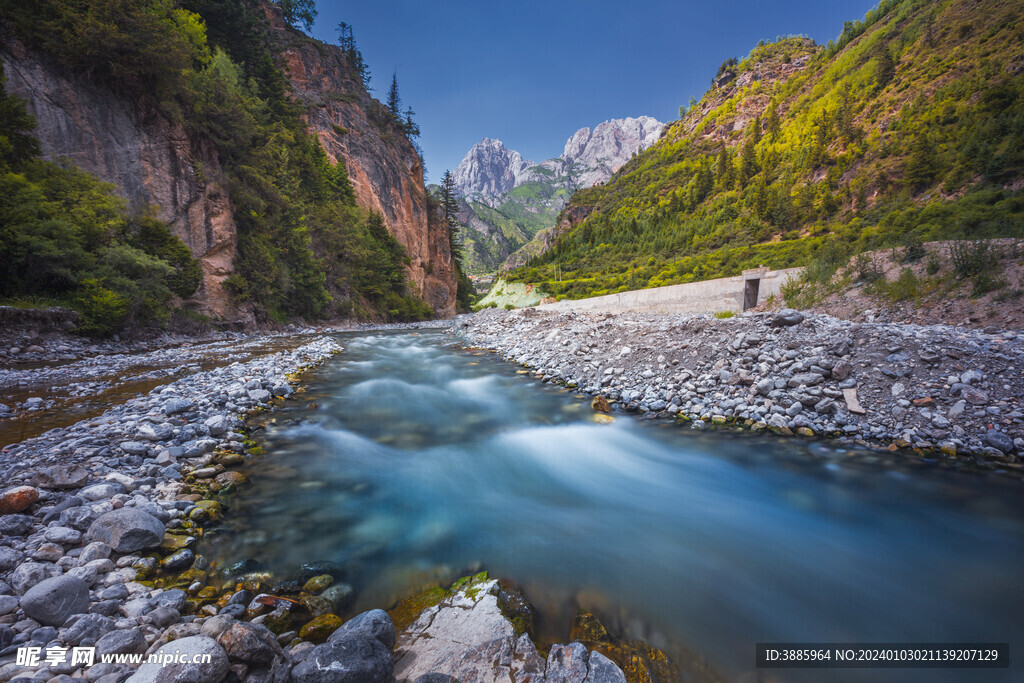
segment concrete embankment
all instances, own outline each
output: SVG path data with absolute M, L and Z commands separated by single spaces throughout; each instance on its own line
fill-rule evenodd
M 849 322 L 827 316 L 789 311 L 762 314 L 746 313 L 724 320 L 705 315 L 596 314 L 527 309 L 516 311 L 489 310 L 457 319 L 455 329 L 467 343 L 496 350 L 509 360 L 533 368 L 546 380 L 571 384 L 594 396 L 603 395 L 613 409 L 688 420 L 701 429 L 707 422 L 744 424 L 752 429 L 837 437 L 846 441 L 970 459 L 1015 471 L 1023 471 L 1024 437 L 1024 335 L 1011 330 L 993 334 L 958 327 Z
M 794 268 L 773 271 L 764 268 L 747 271 L 738 276 L 660 287 L 636 290 L 583 299 L 559 301 L 538 306 L 539 310 L 563 312 L 618 313 L 714 313 L 728 312 L 737 313 L 754 307 L 772 297 L 779 298 L 782 287 L 790 278 L 798 275 L 804 269 Z

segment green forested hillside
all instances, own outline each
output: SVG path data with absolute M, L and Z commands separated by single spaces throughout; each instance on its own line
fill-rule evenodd
M 735 274 L 748 267 L 801 265 L 816 259 L 838 262 L 844 255 L 908 240 L 931 240 L 946 237 L 1021 236 L 1024 230 L 1024 9 L 1016 0 L 885 0 L 861 21 L 847 22 L 838 40 L 821 47 L 801 37 L 760 44 L 743 61 L 726 60 L 708 92 L 649 149 L 628 163 L 605 185 L 576 192 L 565 215 L 589 215 L 562 234 L 553 248 L 512 273 L 514 279 L 536 283 L 552 294 L 571 298 Z M 559 282 L 552 281 L 556 266 L 563 273 Z
M 492 273 L 514 252 L 526 244 L 539 232 L 554 225 L 560 211 L 565 204 L 569 194 L 563 178 L 554 178 L 549 182 L 531 180 L 513 188 L 504 195 L 496 208 L 473 199 L 463 201 L 465 205 L 459 215 L 461 221 L 472 229 L 464 231 L 465 251 L 470 272 L 477 274 Z
M 225 172 L 239 233 L 236 272 L 226 283 L 240 302 L 251 302 L 262 315 L 280 321 L 291 315 L 311 319 L 335 315 L 383 315 L 398 319 L 430 315 L 429 307 L 408 291 L 404 266 L 408 256 L 377 216 L 359 210 L 343 164 L 331 165 L 316 139 L 306 132 L 299 107 L 286 93 L 286 78 L 277 63 L 262 7 L 254 0 L 140 0 L 131 3 L 120 0 L 0 0 L 0 32 L 45 55 L 73 73 L 84 75 L 186 127 L 190 134 L 213 143 Z M 8 233 L 23 235 L 57 203 L 72 201 L 75 184 L 101 187 L 78 172 L 28 160 L 25 166 L 0 169 L 34 183 L 39 175 L 49 178 L 49 192 L 20 197 L 19 217 L 3 226 Z M 104 270 L 72 270 L 68 277 L 43 280 L 17 276 L 16 269 L 0 283 L 0 297 L 51 297 L 74 305 L 96 291 L 118 289 L 118 281 Z M 66 254 L 30 249 L 31 264 L 43 261 L 56 270 Z M 129 245 L 137 240 L 136 219 L 117 206 L 128 228 L 122 230 Z M 167 297 L 151 308 L 165 316 Z M 109 187 L 93 193 L 112 203 Z M 394 134 L 404 135 L 401 122 L 395 121 Z M 56 187 L 60 172 L 71 180 Z

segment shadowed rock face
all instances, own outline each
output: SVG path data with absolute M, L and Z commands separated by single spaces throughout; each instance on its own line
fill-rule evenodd
M 181 124 L 172 124 L 150 105 L 124 98 L 86 79 L 77 78 L 12 42 L 0 52 L 10 93 L 25 99 L 38 125 L 36 132 L 46 159 L 66 158 L 86 172 L 115 185 L 134 207 L 157 206 L 157 214 L 202 262 L 203 282 L 195 297 L 204 313 L 222 319 L 253 323 L 252 312 L 234 307 L 222 283 L 233 272 L 237 238 L 233 209 L 216 152 L 207 141 L 190 136 Z M 348 169 L 360 207 L 381 212 L 390 230 L 409 252 L 409 277 L 439 316 L 449 317 L 455 313 L 455 277 L 446 228 L 440 220 L 429 220 L 421 159 L 383 105 L 369 96 L 337 48 L 317 42 L 286 26 L 277 7 L 266 6 L 267 16 L 280 44 L 282 64 L 290 78 L 293 96 L 306 106 L 305 120 L 333 162 L 341 158 Z
M 38 122 L 36 132 L 45 159 L 65 158 L 87 172 L 115 185 L 134 207 L 157 206 L 157 214 L 200 260 L 204 278 L 196 297 L 205 313 L 219 318 L 236 319 L 241 315 L 232 305 L 222 283 L 232 272 L 236 246 L 236 232 L 231 203 L 225 187 L 218 181 L 223 175 L 215 152 L 207 143 L 192 139 L 180 124 L 173 124 L 150 107 L 126 99 L 84 79 L 74 77 L 12 42 L 0 54 L 7 79 L 7 91 L 26 100 L 28 109 Z M 196 172 L 201 165 L 203 177 Z
M 305 119 L 311 132 L 317 135 L 331 161 L 344 160 L 359 206 L 382 213 L 389 229 L 408 252 L 411 260 L 408 274 L 438 316 L 451 317 L 455 311 L 455 277 L 446 228 L 440 220 L 432 220 L 428 214 L 422 163 L 416 151 L 384 106 L 370 96 L 337 47 L 315 41 L 286 25 L 278 7 L 265 6 L 268 19 L 274 30 L 293 95 L 306 108 Z

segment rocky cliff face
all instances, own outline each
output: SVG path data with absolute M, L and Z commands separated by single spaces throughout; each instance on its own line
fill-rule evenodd
M 26 100 L 29 111 L 39 124 L 36 131 L 45 158 L 53 160 L 65 158 L 84 170 L 116 186 L 134 207 L 156 206 L 158 217 L 170 225 L 172 232 L 184 242 L 201 262 L 204 278 L 196 299 L 204 313 L 228 321 L 250 321 L 245 311 L 236 310 L 221 283 L 232 273 L 236 246 L 236 230 L 230 199 L 220 180 L 222 174 L 216 153 L 202 141 L 192 139 L 181 125 L 172 124 L 152 108 L 125 99 L 86 80 L 73 77 L 12 41 L 0 52 L 9 92 Z
M 499 139 L 484 138 L 472 147 L 453 173 L 456 186 L 464 196 L 479 196 L 484 199 L 497 197 L 513 188 L 525 179 L 527 171 L 534 163 L 523 159 L 519 152 L 507 149 Z
M 445 226 L 440 221 L 429 219 L 421 158 L 385 107 L 370 96 L 338 48 L 314 40 L 286 25 L 277 6 L 265 6 L 266 12 L 278 44 L 294 97 L 305 106 L 308 127 L 318 138 L 332 161 L 343 160 L 348 171 L 359 205 L 382 214 L 389 229 L 408 251 L 411 261 L 408 273 L 424 299 L 440 317 L 454 316 L 456 291 L 454 267 Z
M 634 118 L 616 119 L 601 123 L 595 129 L 581 128 L 566 143 L 562 157 L 567 164 L 573 164 L 580 169 L 579 187 L 587 187 L 605 181 L 638 151 L 646 148 L 659 139 L 665 124 L 648 115 Z
M 537 164 L 523 158 L 521 154 L 505 147 L 501 141 L 486 138 L 472 147 L 453 173 L 457 189 L 466 200 L 458 218 L 466 228 L 464 235 L 469 266 L 472 271 L 481 272 L 518 265 L 544 248 L 544 243 L 537 243 L 513 259 L 507 260 L 510 255 L 531 242 L 539 235 L 553 236 L 557 217 L 568 201 L 573 191 L 606 181 L 638 151 L 651 145 L 660 137 L 664 124 L 649 116 L 615 119 L 576 131 L 566 142 L 562 155 Z
M 75 77 L 11 40 L 0 50 L 9 92 L 24 99 L 38 124 L 37 133 L 45 159 L 65 158 L 87 172 L 116 186 L 132 205 L 142 210 L 150 204 L 201 262 L 204 280 L 195 297 L 201 311 L 217 319 L 250 324 L 256 321 L 250 309 L 235 307 L 222 283 L 234 270 L 237 231 L 231 203 L 216 152 L 206 141 L 192 137 L 181 124 L 173 124 L 150 105 L 125 98 L 86 79 Z M 392 120 L 386 109 L 367 94 L 337 48 L 319 43 L 288 27 L 276 7 L 265 8 L 296 98 L 306 107 L 306 121 L 332 160 L 344 160 L 361 207 L 382 213 L 389 228 L 410 254 L 409 277 L 438 315 L 453 316 L 456 291 L 454 271 L 445 225 L 428 219 L 422 164 L 416 150 Z

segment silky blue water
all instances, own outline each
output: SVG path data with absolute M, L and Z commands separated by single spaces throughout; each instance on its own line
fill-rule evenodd
M 732 433 L 704 433 L 620 414 L 612 424 L 596 424 L 588 402 L 535 379 L 489 353 L 458 348 L 440 333 L 343 335 L 346 351 L 311 375 L 306 393 L 273 416 L 261 438 L 266 454 L 247 470 L 254 484 L 231 503 L 227 530 L 204 544 L 204 551 L 228 560 L 252 557 L 282 573 L 304 561 L 329 559 L 342 563 L 359 598 L 351 611 L 389 606 L 408 593 L 480 568 L 519 583 L 537 610 L 541 637 L 565 641 L 572 615 L 579 606 L 596 612 L 612 630 L 662 648 L 681 663 L 694 657 L 730 680 L 754 677 L 755 642 L 1010 641 L 1012 657 L 1021 641 L 1024 609 L 1024 486 L 1012 479 L 940 469 L 912 459 L 845 449 L 829 443 Z M 771 680 L 1011 680 L 1015 671 L 777 671 Z

